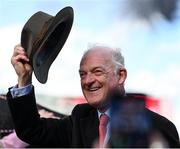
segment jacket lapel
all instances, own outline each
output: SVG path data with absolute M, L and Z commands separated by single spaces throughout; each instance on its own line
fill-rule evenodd
M 99 131 L 98 133 L 98 127 L 99 123 L 97 111 L 92 111 L 90 115 L 87 117 L 81 119 L 80 122 L 81 134 L 83 137 L 83 143 L 85 147 L 93 147 L 93 145 L 98 137 L 99 133 L 98 135 Z

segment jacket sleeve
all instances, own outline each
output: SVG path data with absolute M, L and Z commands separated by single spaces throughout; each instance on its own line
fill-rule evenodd
M 68 145 L 70 144 L 71 140 L 71 131 L 72 129 L 71 116 L 58 120 L 59 119 L 54 119 L 50 118 L 46 119 L 44 118 L 40 118 L 36 105 L 35 95 L 34 92 L 34 87 L 30 93 L 30 94 L 15 98 L 12 98 L 10 91 L 7 94 L 8 103 L 9 105 L 12 116 L 14 123 L 16 132 L 18 137 L 22 140 L 36 147 L 69 147 Z

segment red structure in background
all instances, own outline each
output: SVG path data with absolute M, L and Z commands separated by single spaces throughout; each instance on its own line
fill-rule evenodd
M 146 107 L 151 110 L 168 118 L 171 119 L 172 116 L 171 115 L 172 112 L 171 105 L 167 100 L 162 100 L 162 99 L 151 96 L 145 94 L 139 93 L 127 93 L 127 94 L 135 96 L 139 98 L 140 99 L 146 100 L 145 101 Z
M 161 101 L 158 99 L 144 94 L 138 93 L 129 93 L 127 94 L 132 95 L 140 99 L 145 100 L 146 106 L 147 108 L 152 110 L 158 113 L 162 112 L 161 111 L 160 108 L 161 110 L 160 103 Z M 84 103 L 86 103 L 86 100 L 82 97 L 77 97 L 73 99 L 72 102 L 74 105 Z
M 158 113 L 160 113 L 161 110 L 159 109 L 161 109 L 160 104 L 161 101 L 158 99 L 153 97 L 147 96 L 145 97 L 146 105 L 147 108 L 152 110 Z
M 155 97 L 140 93 L 126 93 L 129 95 L 137 97 L 137 99 L 140 99 L 145 100 L 146 107 L 151 110 L 164 116 L 170 119 L 172 118 L 171 112 L 172 113 L 171 105 L 167 100 L 163 100 Z M 60 100 L 58 104 L 59 106 L 68 108 L 69 106 L 69 111 L 71 111 L 75 105 L 84 103 L 88 103 L 87 102 L 84 97 L 71 97 L 69 98 L 64 98 L 64 100 Z
M 127 93 L 128 97 L 129 96 L 135 97 L 135 99 L 140 100 L 146 101 L 145 102 L 147 108 L 154 111 L 155 112 L 159 113 L 160 111 L 160 99 L 155 98 L 151 96 L 145 95 L 147 94 L 137 93 Z

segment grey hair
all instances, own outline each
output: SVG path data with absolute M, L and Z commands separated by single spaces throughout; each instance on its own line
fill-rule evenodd
M 93 44 L 88 44 L 88 50 L 85 51 L 83 55 L 83 57 L 90 51 L 93 49 L 100 48 L 102 48 L 110 50 L 110 51 L 112 55 L 112 62 L 114 63 L 115 69 L 115 73 L 117 73 L 120 68 L 124 68 L 125 64 L 124 63 L 124 58 L 121 52 L 121 49 L 120 48 L 116 48 L 108 45 L 97 43 Z
M 112 60 L 115 66 L 115 68 L 116 74 L 117 72 L 120 68 L 124 68 L 125 64 L 124 63 L 124 58 L 121 52 L 121 49 L 118 48 L 114 48 L 112 51 Z

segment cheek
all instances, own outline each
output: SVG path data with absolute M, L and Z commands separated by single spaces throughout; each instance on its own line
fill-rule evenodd
M 107 87 L 111 89 L 117 87 L 119 84 L 118 80 L 114 77 L 115 78 L 111 78 L 108 80 L 107 81 L 106 85 L 109 86 Z
M 84 88 L 84 84 L 82 80 L 80 82 L 82 90 Z
M 113 75 L 110 76 L 105 78 L 106 82 L 109 84 L 116 84 L 118 81 L 117 77 Z

